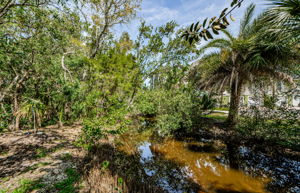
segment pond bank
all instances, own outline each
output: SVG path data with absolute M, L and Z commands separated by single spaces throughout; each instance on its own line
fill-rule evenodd
M 298 147 L 292 148 L 281 145 L 271 140 L 267 140 L 263 138 L 258 138 L 254 136 L 248 136 L 241 133 L 227 126 L 224 122 L 224 120 L 219 120 L 211 118 L 202 118 L 201 120 L 200 127 L 188 133 L 179 131 L 175 135 L 177 139 L 181 140 L 187 138 L 192 138 L 196 140 L 202 138 L 220 140 L 227 144 L 233 144 L 236 146 L 247 146 L 255 151 L 259 151 L 273 157 L 283 156 L 295 160 L 300 160 L 300 152 L 298 149 Z
M 1 136 L 1 173 L 0 190 L 9 187 L 7 193 L 23 186 L 18 183 L 23 179 L 29 179 L 32 186 L 29 192 L 58 192 L 64 188 L 72 188 L 68 193 L 79 192 L 83 193 L 96 192 L 105 193 L 109 192 L 138 193 L 201 193 L 256 192 L 267 193 L 300 192 L 300 161 L 279 154 L 264 152 L 244 142 L 233 143 L 235 139 L 230 139 L 230 131 L 223 129 L 218 129 L 214 122 L 215 128 L 208 130 L 203 129 L 188 135 L 179 135 L 175 138 L 157 138 L 149 129 L 142 132 L 131 130 L 119 137 L 111 136 L 100 141 L 98 145 L 89 151 L 77 147 L 75 143 L 79 136 L 81 125 L 66 127 L 62 130 L 52 127 L 43 129 L 36 135 L 29 132 L 25 132 L 18 134 L 6 134 Z
M 178 139 L 165 139 L 163 140 L 136 134 L 128 134 L 122 137 L 120 141 L 125 141 L 120 146 L 122 150 L 128 153 L 136 152 L 136 156 L 140 158 L 140 164 L 148 176 L 163 188 L 167 192 L 254 192 L 298 192 L 300 186 L 299 182 L 300 176 L 300 162 L 287 158 L 283 156 L 275 158 L 258 151 L 254 151 L 246 146 L 236 146 L 232 152 L 228 145 L 217 139 L 199 138 L 196 140 L 192 138 Z M 232 160 L 235 160 L 235 167 L 232 166 Z

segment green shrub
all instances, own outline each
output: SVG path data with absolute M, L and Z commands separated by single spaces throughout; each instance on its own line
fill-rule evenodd
M 101 109 L 98 110 L 98 114 L 101 116 L 93 116 L 90 118 L 86 118 L 83 123 L 82 134 L 80 140 L 81 145 L 88 148 L 91 147 L 97 143 L 101 138 L 105 137 L 109 134 L 119 134 L 123 132 L 127 129 L 131 122 L 131 121 L 126 117 L 128 113 L 128 109 L 126 107 L 122 102 L 114 101 L 115 102 L 110 101 L 110 105 L 105 108 Z
M 146 90 L 141 91 L 138 95 L 134 107 L 134 113 L 147 117 L 148 116 L 154 117 L 155 122 L 153 126 L 157 129 L 157 133 L 162 136 L 170 135 L 180 129 L 185 129 L 186 131 L 192 128 L 197 119 L 199 119 L 202 112 L 206 110 L 214 108 L 215 101 L 208 96 L 200 92 L 191 92 L 187 89 L 183 88 L 179 89 L 167 90 L 164 89 Z
M 90 145 L 93 145 L 100 139 L 105 135 L 103 131 L 103 126 L 101 121 L 99 120 L 93 120 L 86 119 L 83 123 L 82 134 L 80 140 L 80 141 L 83 146 L 88 145 L 87 147 Z
M 143 116 L 148 117 L 155 116 L 158 112 L 157 113 L 158 109 L 157 106 L 158 102 L 155 100 L 160 97 L 162 93 L 159 91 L 155 91 L 141 90 L 138 94 L 135 103 L 135 109 L 138 111 L 136 112 L 140 114 Z
M 277 97 L 275 97 L 266 95 L 263 97 L 263 101 L 264 107 L 272 109 L 275 109 L 276 107 L 276 102 L 278 102 L 278 101 Z
M 246 136 L 267 139 L 265 140 L 270 140 L 276 143 L 290 147 L 294 149 L 300 149 L 300 143 L 299 145 L 300 138 L 299 131 L 300 127 L 299 112 L 295 111 L 289 109 L 279 108 L 275 110 L 271 109 L 252 107 L 253 108 L 247 111 L 241 113 L 243 117 L 237 127 L 237 130 Z
M 3 132 L 7 131 L 10 123 L 11 123 L 13 115 L 11 111 L 11 107 L 9 105 L 5 104 L 3 106 L 4 109 L 0 108 L 0 133 Z M 4 110 L 5 108 L 5 112 Z
M 194 103 L 198 103 L 200 107 L 198 108 L 201 109 L 203 111 L 211 110 L 215 108 L 216 106 L 217 101 L 218 100 L 214 99 L 207 94 L 205 93 L 201 93 L 201 96 L 197 95 L 196 95 L 192 98 L 197 101 L 194 101 Z

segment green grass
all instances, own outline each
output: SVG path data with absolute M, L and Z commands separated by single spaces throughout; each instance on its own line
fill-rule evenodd
M 208 118 L 219 120 L 226 120 L 226 119 L 228 115 L 223 113 L 212 113 L 208 115 L 204 115 L 203 117 Z
M 33 181 L 26 179 L 24 179 L 20 181 L 20 186 L 16 189 L 11 192 L 14 193 L 28 193 L 34 190 L 40 189 L 40 188 L 44 187 L 44 184 L 42 184 L 38 181 Z
M 229 111 L 229 108 L 227 107 L 216 107 L 218 108 L 214 108 L 214 110 L 223 111 Z
M 42 158 L 47 156 L 47 149 L 43 148 L 40 148 L 36 149 L 36 157 L 38 158 Z
M 0 193 L 7 193 L 8 190 L 6 189 L 0 189 Z
M 75 186 L 76 182 L 78 182 L 80 178 L 80 177 L 79 173 L 75 170 L 71 168 L 67 168 L 65 172 L 67 174 L 68 178 L 54 185 L 54 186 L 59 192 L 60 193 L 73 193 L 77 192 L 77 188 Z
M 11 178 L 9 177 L 2 177 L 4 178 L 0 178 L 0 184 L 9 180 Z M 0 193 L 1 193 L 1 192 L 0 191 Z

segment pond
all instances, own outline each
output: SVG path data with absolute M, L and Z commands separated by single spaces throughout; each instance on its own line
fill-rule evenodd
M 129 154 L 134 154 L 138 155 L 144 172 L 153 181 L 164 190 L 171 193 L 183 193 L 187 192 L 192 193 L 210 192 L 223 193 L 236 193 L 240 192 L 245 193 L 291 192 L 300 192 L 300 162 L 291 160 L 284 158 L 272 158 L 267 156 L 262 153 L 252 151 L 246 147 L 238 147 L 234 158 L 238 165 L 237 169 L 232 168 L 230 162 L 232 158 L 228 151 L 228 147 L 220 141 L 208 139 L 200 139 L 196 141 L 191 139 L 182 140 L 170 139 L 158 140 L 136 134 L 127 134 L 122 136 L 123 143 L 119 147 L 119 149 Z

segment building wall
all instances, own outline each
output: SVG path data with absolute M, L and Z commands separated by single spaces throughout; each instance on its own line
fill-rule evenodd
M 257 89 L 260 93 L 261 96 L 263 92 L 271 97 L 274 93 L 277 98 L 278 98 L 278 102 L 276 104 L 279 106 L 300 107 L 300 87 L 299 85 L 296 89 L 290 90 L 290 88 L 286 86 L 281 82 L 278 82 L 277 85 L 269 86 L 261 90 Z M 258 105 L 262 106 L 263 105 L 263 101 L 262 96 L 258 102 L 257 99 L 253 99 L 255 98 L 255 88 L 251 85 L 246 85 L 241 95 L 241 106 L 249 106 Z M 222 104 L 220 105 L 229 105 L 230 101 L 230 95 L 228 91 L 224 91 L 223 96 Z

